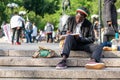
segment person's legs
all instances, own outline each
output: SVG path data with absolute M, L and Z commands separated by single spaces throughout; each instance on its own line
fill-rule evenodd
M 32 42 L 34 43 L 36 40 L 36 36 L 32 36 L 32 40 L 33 38 Z
M 26 39 L 26 43 L 30 42 L 29 41 L 29 38 L 27 30 L 25 34 Z
M 47 44 L 49 41 L 49 33 L 48 35 L 47 33 L 46 38 Z
M 77 45 L 77 41 L 75 40 L 74 36 L 68 35 L 66 38 L 65 42 L 61 56 L 63 57 L 62 61 L 57 64 L 56 69 L 62 69 L 67 68 L 66 61 L 66 60 L 69 56 L 71 48 L 72 49 L 76 50 Z
M 29 34 L 30 42 L 31 44 L 32 42 L 32 36 L 31 35 L 33 31 L 31 29 Z
M 94 44 L 90 44 L 85 46 L 84 47 L 85 51 L 90 52 L 88 53 L 92 53 L 90 62 L 85 65 L 86 68 L 91 69 L 101 69 L 105 67 L 104 63 L 99 62 L 102 60 L 100 60 L 102 56 L 103 46 L 101 45 Z
M 84 46 L 81 46 L 85 49 L 83 50 L 90 53 L 92 53 L 91 59 L 95 59 L 96 62 L 100 62 L 100 60 L 102 53 L 103 46 L 95 44 L 88 44 Z
M 51 32 L 50 37 L 52 43 L 53 41 L 53 37 Z
M 52 35 L 48 34 L 48 41 L 50 44 L 51 40 L 50 42 L 51 37 L 50 36 Z
M 82 47 L 80 47 L 81 45 L 80 46 L 79 41 L 78 43 L 74 36 L 70 35 L 69 34 L 66 38 L 63 49 L 61 56 L 64 55 L 66 55 L 66 57 L 69 57 L 70 51 L 71 50 L 82 50 Z
M 26 37 L 27 41 L 25 42 L 29 43 L 27 42 L 32 42 L 32 39 L 30 30 L 26 30 L 27 32 L 26 33 Z
M 14 40 L 16 29 L 17 28 L 12 28 L 13 33 L 12 36 L 12 44 L 14 44 Z
M 15 41 L 19 44 L 20 44 L 19 40 L 21 33 L 21 26 L 20 29 L 17 30 L 17 34 L 16 38 L 17 40 Z
M 32 43 L 32 37 L 30 32 L 29 35 L 29 42 Z
M 52 33 L 48 33 L 47 36 L 47 43 L 50 42 L 51 44 L 52 40 Z

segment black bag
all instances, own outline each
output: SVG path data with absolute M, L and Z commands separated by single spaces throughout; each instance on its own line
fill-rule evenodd
M 104 35 L 107 36 L 115 36 L 115 31 L 113 27 L 114 26 L 108 26 L 110 27 L 106 27 L 104 31 Z

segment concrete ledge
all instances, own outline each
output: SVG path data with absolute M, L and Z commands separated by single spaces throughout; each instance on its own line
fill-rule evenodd
M 105 58 L 102 58 L 102 61 L 105 63 L 106 67 L 105 69 L 99 70 L 93 70 L 85 69 L 84 66 L 89 60 L 90 54 L 87 53 L 82 51 L 71 51 L 70 57 L 67 62 L 68 68 L 63 70 L 56 70 L 55 67 L 58 62 L 61 61 L 60 52 L 60 51 L 58 47 L 57 48 L 58 44 L 25 44 L 18 46 L 19 45 L 14 45 L 2 44 L 0 47 L 1 47 L 0 54 L 0 80 L 38 80 L 120 80 L 120 51 L 109 51 L 103 52 Z M 47 45 L 48 48 L 53 48 L 56 52 L 57 53 L 56 57 L 52 58 L 33 58 L 31 57 L 36 50 L 38 49 L 38 45 L 45 46 Z
M 4 78 L 0 78 L 0 80 L 93 80 L 91 79 L 40 79 L 42 78 L 38 79 L 26 78 L 6 78 L 8 79 Z M 96 80 L 95 78 L 94 80 Z M 102 78 L 102 80 L 103 80 L 103 79 Z M 105 78 L 105 80 L 106 80 L 106 79 Z M 111 79 L 110 78 L 110 80 L 111 80 Z M 116 79 L 115 78 L 115 80 L 116 80 Z
M 53 79 L 55 78 L 49 79 L 40 79 L 42 78 L 38 79 L 26 78 L 0 78 L 0 80 L 120 80 L 120 79 L 114 79 L 116 78 L 111 79 L 109 78 L 107 79 L 103 78 L 99 79 L 101 78 L 93 79 L 94 78 L 90 79 L 85 79 L 81 78 L 77 79 L 70 78 L 72 79 L 68 78 L 70 79 Z
M 0 50 L 0 56 L 15 56 L 18 57 L 16 56 L 23 57 L 31 57 L 34 53 L 36 50 Z M 83 51 L 71 51 L 70 53 L 70 57 L 76 57 L 89 58 L 91 54 L 88 53 Z M 111 58 L 120 58 L 120 51 L 104 51 L 103 53 L 104 57 L 105 57 L 108 58 L 106 57 Z M 60 56 L 60 50 L 55 50 L 56 52 L 56 56 Z
M 55 67 L 0 67 L 0 77 L 9 77 L 14 78 L 14 77 L 18 78 L 22 77 L 20 78 L 47 78 L 45 79 L 49 78 L 47 79 L 55 78 L 60 79 L 58 78 L 62 79 L 62 78 L 64 79 L 69 78 L 67 79 L 73 78 L 71 79 L 78 78 L 83 78 L 85 79 L 89 78 L 87 79 L 92 78 L 113 78 L 111 79 L 116 78 L 120 78 L 120 68 L 107 68 L 100 70 L 92 70 L 79 67 L 70 67 L 66 69 L 62 70 L 56 70 Z
M 59 44 L 54 43 L 50 44 L 52 43 L 48 44 L 50 43 L 37 43 L 33 44 L 35 43 L 31 44 L 27 44 L 23 43 L 23 44 L 18 46 L 18 45 L 5 44 L 1 44 L 0 47 L 0 56 L 23 56 L 21 57 L 27 56 L 25 57 L 29 56 L 28 57 L 32 56 L 35 51 L 39 48 L 39 46 L 45 47 L 55 50 L 57 54 L 57 56 L 60 56 L 60 51 Z M 83 51 L 71 51 L 70 57 L 85 57 L 85 58 L 90 56 L 91 55 Z M 103 53 L 105 58 L 106 57 L 113 57 L 111 58 L 116 57 L 118 57 L 116 58 L 120 57 L 120 51 L 104 51 Z
M 18 57 L 16 56 L 25 57 L 31 57 L 35 51 L 36 50 L 9 50 L 9 56 L 15 56 Z
M 120 58 L 120 51 L 103 51 L 103 56 L 107 58 Z M 89 58 L 91 54 L 84 51 L 71 51 L 71 52 L 70 56 L 73 57 L 86 57 L 87 58 L 88 57 Z
M 0 50 L 0 56 L 8 56 L 9 54 L 9 50 Z
M 103 53 L 104 57 L 115 58 L 120 58 L 120 51 L 104 51 Z
M 33 66 L 39 67 L 37 66 L 41 67 L 39 66 L 56 66 L 56 63 L 57 65 L 59 61 L 60 62 L 62 58 L 54 57 L 56 58 L 38 58 L 24 57 L 0 57 L 0 66 L 30 66 L 28 67 Z M 68 66 L 75 66 L 73 67 L 79 66 L 84 67 L 85 64 L 89 62 L 89 58 L 68 58 L 67 63 Z M 105 63 L 106 67 L 120 67 L 120 63 L 119 65 L 120 61 L 120 58 L 102 58 L 102 61 Z
M 71 51 L 70 53 L 70 57 L 78 57 L 89 58 L 90 56 L 90 54 L 84 51 Z

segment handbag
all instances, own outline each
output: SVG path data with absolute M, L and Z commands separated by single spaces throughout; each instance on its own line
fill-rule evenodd
M 110 26 L 105 28 L 104 33 L 105 36 L 115 36 L 115 31 L 112 25 Z
M 54 50 L 43 47 L 39 47 L 39 50 L 35 51 L 33 55 L 31 56 L 34 58 L 42 57 L 45 58 L 50 58 L 55 56 L 55 51 Z

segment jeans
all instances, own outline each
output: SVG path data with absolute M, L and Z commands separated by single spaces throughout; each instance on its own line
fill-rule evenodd
M 91 43 L 92 44 L 85 44 L 81 43 L 77 40 L 76 40 L 74 36 L 70 35 L 69 34 L 66 38 L 65 42 L 61 56 L 65 55 L 68 59 L 70 52 L 70 50 L 78 51 L 78 50 L 82 51 L 86 51 L 87 52 L 92 53 L 91 58 L 91 59 L 95 59 L 97 61 L 95 62 L 100 62 L 100 60 L 102 53 L 103 46 Z
M 26 30 L 25 37 L 26 35 L 26 41 L 27 39 L 26 43 L 30 42 L 31 44 L 32 42 L 32 38 L 31 33 L 32 35 L 32 30 Z

